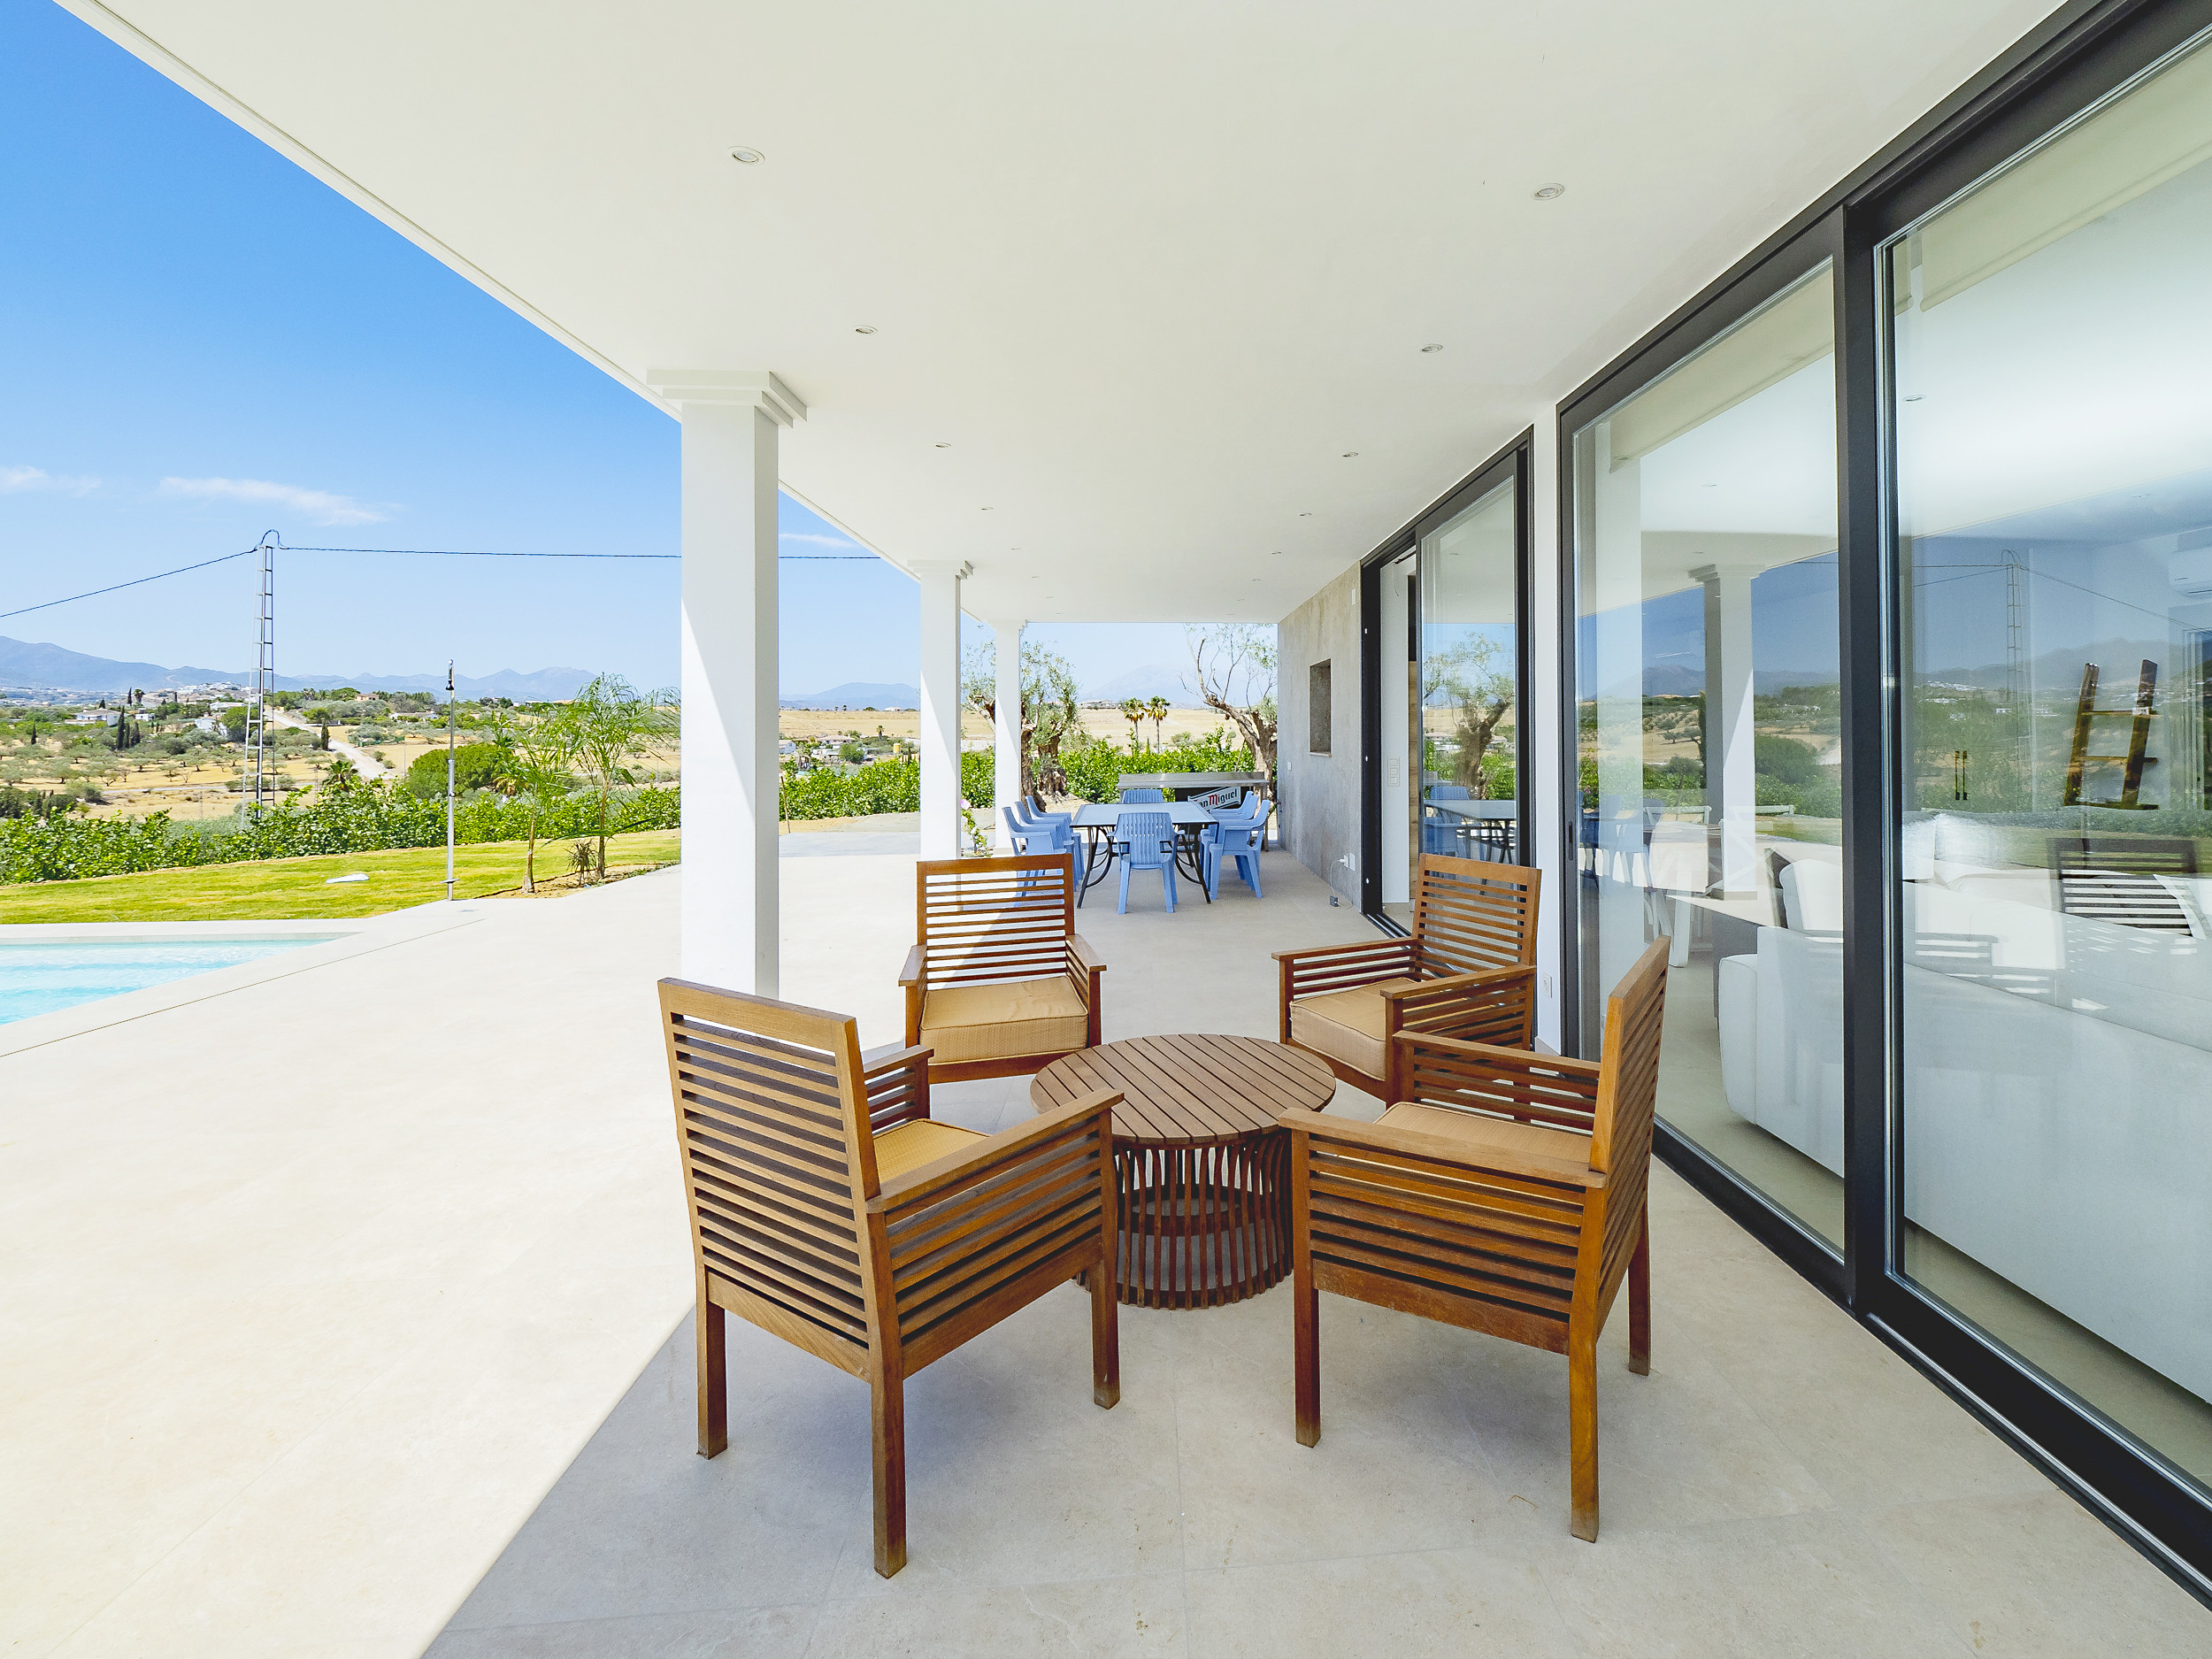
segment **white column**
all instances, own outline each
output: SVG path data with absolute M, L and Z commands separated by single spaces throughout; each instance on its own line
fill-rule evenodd
M 919 856 L 926 860 L 958 856 L 963 843 L 959 774 L 961 713 L 960 670 L 960 583 L 972 568 L 966 561 L 926 561 L 910 565 L 920 585 L 919 630 L 920 660 L 920 812 Z
M 1704 627 L 1707 799 L 1710 816 L 1719 826 L 1717 878 L 1721 892 L 1729 898 L 1750 897 L 1757 892 L 1755 833 L 1756 782 L 1754 726 L 1753 633 L 1749 589 L 1753 572 L 1747 569 L 1705 565 L 1689 571 L 1704 588 Z
M 681 413 L 681 645 L 683 861 L 680 969 L 685 979 L 772 997 L 779 989 L 778 470 L 780 428 L 805 417 L 804 405 L 772 373 L 749 371 L 649 371 L 649 384 Z
M 1003 813 L 1021 798 L 1021 738 L 1022 718 L 1020 651 L 1025 620 L 993 622 L 995 648 L 996 672 L 995 710 L 995 844 L 1006 854 L 1014 851 Z

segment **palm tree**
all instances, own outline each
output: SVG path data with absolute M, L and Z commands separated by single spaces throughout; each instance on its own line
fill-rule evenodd
M 1130 724 L 1132 730 L 1132 753 L 1136 753 L 1141 750 L 1141 722 L 1147 716 L 1148 711 L 1144 701 L 1133 696 L 1123 700 L 1119 706 L 1120 714 Z
M 658 693 L 641 694 L 618 674 L 595 676 L 548 724 L 567 762 L 574 766 L 596 798 L 596 877 L 603 881 L 607 838 L 614 798 L 637 782 L 631 763 L 651 752 L 672 727 L 674 715 Z
M 567 754 L 560 729 L 549 721 L 517 733 L 503 732 L 505 765 L 490 787 L 508 801 L 522 797 L 528 810 L 524 892 L 534 894 L 534 854 L 542 815 L 574 790 L 576 780 L 566 768 Z
M 341 755 L 330 763 L 323 780 L 323 789 L 327 794 L 343 794 L 362 781 L 358 770 L 349 758 Z
M 1155 750 L 1161 748 L 1164 718 L 1170 710 L 1170 703 L 1164 696 L 1156 695 L 1146 703 L 1146 712 L 1155 724 Z

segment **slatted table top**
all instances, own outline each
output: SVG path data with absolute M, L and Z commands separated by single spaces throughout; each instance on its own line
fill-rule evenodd
M 1219 1034 L 1172 1034 L 1117 1041 L 1071 1054 L 1040 1071 L 1030 1087 L 1033 1102 L 1040 1112 L 1062 1106 L 1101 1089 L 1120 1090 L 1125 1098 L 1111 1113 L 1115 1141 L 1171 1146 L 1216 1141 L 1272 1129 L 1280 1112 L 1294 1107 L 1317 1111 L 1333 1096 L 1337 1081 L 1327 1067 L 1311 1056 L 1276 1042 Z

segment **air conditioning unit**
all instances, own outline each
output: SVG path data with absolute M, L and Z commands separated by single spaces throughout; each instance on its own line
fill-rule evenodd
M 2177 549 L 2170 560 L 2170 585 L 2178 596 L 2193 600 L 2212 598 L 2212 527 L 2185 533 L 2178 539 Z

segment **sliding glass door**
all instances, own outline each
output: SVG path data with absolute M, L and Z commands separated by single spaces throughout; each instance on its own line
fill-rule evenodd
M 1369 676 L 1367 909 L 1395 926 L 1410 930 L 1416 873 L 1425 854 L 1525 864 L 1527 830 L 1522 788 L 1522 710 L 1528 674 L 1523 615 L 1528 534 L 1525 437 L 1425 512 L 1399 543 L 1368 559 L 1363 572 Z
M 1902 962 L 1902 1267 L 1911 1280 L 2200 1482 L 2212 1482 L 2212 75 L 2208 47 L 2177 58 L 1911 227 L 1884 250 L 1894 476 L 1901 792 L 1893 827 Z
M 1520 812 L 1517 757 L 1519 672 L 1517 610 L 1519 484 L 1510 471 L 1465 504 L 1454 507 L 1419 539 L 1419 783 L 1417 845 L 1421 852 L 1519 864 Z
M 1824 263 L 1585 424 L 1572 436 L 1577 760 L 1580 819 L 1577 859 L 1581 1053 L 1597 1054 L 1606 996 L 1654 941 L 1663 941 L 1671 967 L 1658 1111 L 1672 1130 L 1839 1251 L 1843 1240 L 1842 895 L 1833 291 Z

